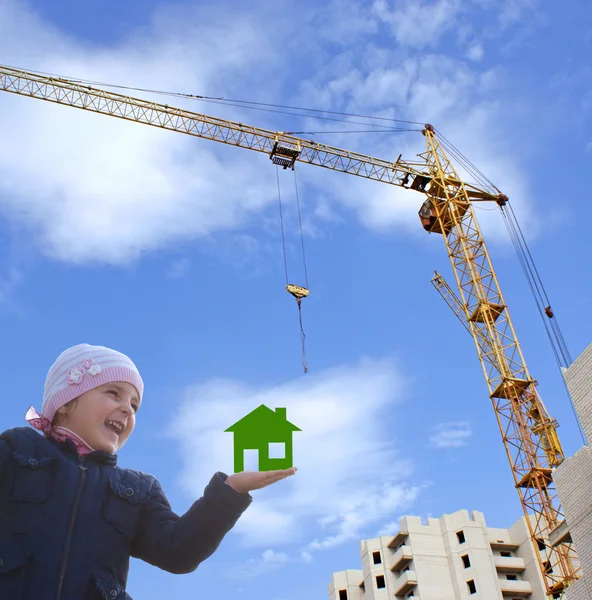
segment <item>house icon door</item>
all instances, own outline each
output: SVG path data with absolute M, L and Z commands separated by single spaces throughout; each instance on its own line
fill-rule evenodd
M 257 471 L 269 471 L 279 469 L 290 469 L 293 465 L 293 452 L 292 435 L 294 431 L 302 431 L 298 427 L 286 420 L 286 408 L 278 408 L 274 411 L 262 404 L 224 431 L 234 433 L 234 473 L 245 471 L 245 451 L 257 451 L 258 459 Z

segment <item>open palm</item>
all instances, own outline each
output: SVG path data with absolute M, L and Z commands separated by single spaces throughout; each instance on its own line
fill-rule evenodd
M 225 482 L 239 493 L 247 493 L 253 490 L 264 488 L 278 481 L 295 474 L 297 470 L 296 466 L 289 469 L 266 471 L 262 472 L 256 471 L 245 471 L 229 475 Z

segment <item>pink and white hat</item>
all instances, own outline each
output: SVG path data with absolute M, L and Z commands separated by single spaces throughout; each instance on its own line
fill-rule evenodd
M 106 347 L 81 344 L 65 350 L 56 360 L 49 371 L 46 379 L 41 416 L 30 408 L 26 418 L 35 426 L 32 421 L 41 419 L 44 423 L 43 431 L 47 428 L 47 423 L 51 424 L 57 410 L 72 400 L 86 392 L 110 382 L 127 382 L 135 387 L 141 400 L 144 389 L 143 382 L 138 370 L 132 361 L 126 355 Z

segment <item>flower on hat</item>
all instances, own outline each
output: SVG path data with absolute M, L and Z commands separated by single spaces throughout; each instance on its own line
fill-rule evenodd
M 94 363 L 93 358 L 87 358 L 82 363 L 71 369 L 68 374 L 67 379 L 69 385 L 77 385 L 81 383 L 87 372 L 94 376 L 98 375 L 101 371 L 100 365 Z
M 96 364 L 93 364 L 88 370 L 89 373 L 94 376 L 98 375 L 101 371 L 101 369 L 100 365 Z
M 79 367 L 75 367 L 70 370 L 68 374 L 67 380 L 70 385 L 79 384 L 82 380 L 84 373 Z

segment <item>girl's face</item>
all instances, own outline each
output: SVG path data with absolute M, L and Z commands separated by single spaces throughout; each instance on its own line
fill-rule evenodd
M 124 445 L 134 428 L 135 424 L 136 413 L 140 405 L 140 401 L 136 388 L 127 382 L 116 382 L 106 384 L 91 390 L 81 395 L 72 405 L 61 407 L 57 412 L 60 416 L 59 424 L 73 431 L 83 439 L 95 450 L 100 450 L 113 454 Z

